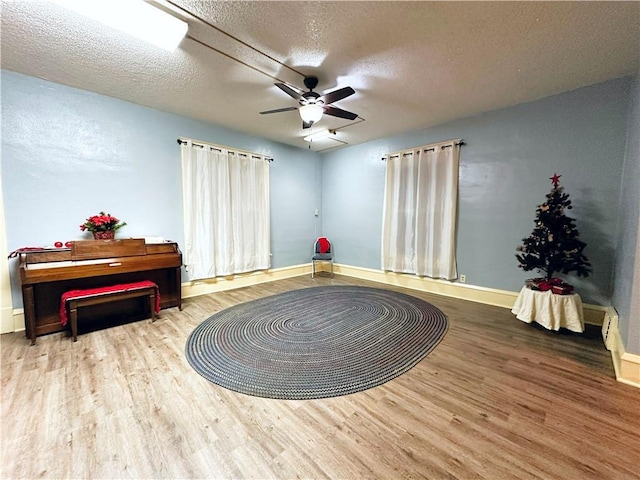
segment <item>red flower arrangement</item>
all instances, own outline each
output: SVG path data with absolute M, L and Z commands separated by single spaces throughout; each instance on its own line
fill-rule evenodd
M 120 220 L 110 214 L 105 214 L 105 212 L 100 212 L 99 215 L 90 216 L 84 223 L 80 225 L 80 230 L 85 231 L 87 230 L 92 233 L 101 232 L 115 231 L 127 225 L 126 222 L 120 222 Z

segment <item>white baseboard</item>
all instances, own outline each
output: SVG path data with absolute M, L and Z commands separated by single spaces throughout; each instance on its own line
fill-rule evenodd
M 5 333 L 9 333 L 15 331 L 15 315 L 13 310 L 11 306 L 9 306 L 0 308 L 0 334 Z
M 512 309 L 519 292 L 508 291 L 443 280 L 434 279 L 408 274 L 397 273 L 338 264 L 334 264 L 334 272 L 349 276 L 436 294 L 454 298 Z M 608 307 L 588 304 L 583 304 L 584 316 L 585 323 L 593 325 L 601 326 Z
M 11 313 L 11 321 L 6 324 L 7 328 L 11 328 L 8 330 L 4 330 L 5 325 L 3 323 L 3 329 L 2 333 L 6 333 L 15 332 L 25 331 L 25 324 L 24 309 L 20 308 L 21 309 L 13 309 Z
M 605 346 L 610 350 L 614 366 L 617 381 L 639 388 L 640 388 L 640 355 L 631 354 L 626 352 L 618 328 L 618 315 L 613 307 L 609 307 L 606 313 L 602 329 L 603 338 L 605 342 Z
M 311 275 L 311 264 L 303 264 L 294 266 L 280 268 L 234 275 L 226 277 L 222 277 L 200 280 L 186 282 L 182 284 L 182 297 L 187 298 L 202 295 L 269 282 L 304 275 Z
M 339 264 L 334 264 L 334 273 L 362 279 L 441 295 L 511 309 L 517 297 L 517 292 L 489 288 L 410 275 Z M 264 283 L 298 276 L 311 274 L 311 265 L 306 263 L 298 265 L 210 279 L 185 282 L 182 285 L 182 297 L 186 298 Z M 583 304 L 586 324 L 602 325 L 608 307 L 587 304 Z M 15 309 L 12 316 L 12 320 L 3 321 L 3 333 L 14 331 L 23 331 L 25 326 L 23 309 Z M 317 271 L 329 271 L 330 265 L 321 264 Z
M 410 275 L 339 264 L 334 264 L 334 273 L 362 279 L 436 294 L 511 309 L 519 292 L 508 291 Z M 182 284 L 182 297 L 186 298 L 264 283 L 298 276 L 311 274 L 311 264 L 301 264 L 292 266 L 224 277 L 186 282 Z M 602 325 L 608 311 L 613 309 L 609 307 L 587 304 L 583 303 L 585 322 L 594 325 Z M 10 331 L 21 331 L 25 329 L 23 309 L 15 309 L 12 316 L 12 320 L 5 319 L 3 314 L 2 333 L 6 333 Z M 321 264 L 318 271 L 329 271 L 329 265 Z
M 390 285 L 394 285 L 449 297 L 511 309 L 517 297 L 517 292 L 508 291 L 415 276 L 339 264 L 334 264 L 334 273 Z M 618 328 L 618 315 L 613 307 L 583 304 L 585 323 L 602 326 L 602 334 L 606 347 L 611 351 L 616 377 L 620 382 L 640 388 L 640 355 L 626 353 Z M 235 275 L 227 277 L 186 282 L 182 284 L 182 297 L 187 298 L 284 279 L 311 274 L 311 264 L 303 264 L 293 266 Z M 25 331 L 24 309 L 3 308 L 0 312 L 2 333 Z M 321 266 L 318 271 L 329 271 L 330 266 Z
M 334 264 L 334 273 L 390 285 L 394 285 L 449 297 L 511 309 L 517 297 L 517 292 L 508 291 L 415 276 L 339 264 Z M 626 353 L 618 328 L 618 315 L 613 307 L 583 304 L 586 324 L 601 325 L 603 337 L 606 347 L 611 351 L 616 377 L 620 382 L 640 388 L 640 355 Z M 293 266 L 235 275 L 227 277 L 186 282 L 182 284 L 182 297 L 187 298 L 284 279 L 311 274 L 311 264 L 303 264 Z M 24 309 L 2 309 L 1 325 L 2 333 L 25 331 Z M 329 271 L 330 266 L 321 266 L 318 271 Z

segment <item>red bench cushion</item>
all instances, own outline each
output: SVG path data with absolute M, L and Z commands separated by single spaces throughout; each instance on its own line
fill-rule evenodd
M 73 299 L 85 297 L 103 293 L 114 292 L 121 292 L 134 290 L 144 288 L 155 287 L 156 291 L 155 298 L 155 309 L 156 313 L 160 311 L 160 295 L 158 286 L 153 282 L 145 280 L 143 281 L 125 284 L 121 284 L 95 288 L 89 289 L 80 289 L 67 291 L 62 294 L 59 313 L 62 326 L 67 325 L 67 317 L 66 302 Z

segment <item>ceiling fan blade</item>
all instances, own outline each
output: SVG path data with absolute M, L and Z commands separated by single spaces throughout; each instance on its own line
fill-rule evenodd
M 323 107 L 324 113 L 328 115 L 351 120 L 355 120 L 358 116 L 357 114 L 332 106 L 328 105 Z
M 304 129 L 311 128 L 311 126 L 312 126 L 314 122 L 304 122 L 303 120 L 303 124 L 302 128 Z
M 286 108 L 282 108 L 265 111 L 259 112 L 261 114 L 268 114 L 284 112 L 288 111 L 297 110 L 297 107 L 284 107 Z
M 343 99 L 355 93 L 354 89 L 350 87 L 346 87 L 324 94 L 321 98 L 325 104 L 331 104 L 338 101 Z
M 275 83 L 276 86 L 293 98 L 300 101 L 305 99 L 304 98 L 301 93 L 298 92 L 292 88 L 288 85 L 283 83 Z

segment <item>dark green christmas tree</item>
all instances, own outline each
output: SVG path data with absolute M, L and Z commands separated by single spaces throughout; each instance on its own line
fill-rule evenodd
M 578 239 L 579 234 L 575 224 L 575 219 L 565 216 L 565 210 L 572 209 L 570 197 L 564 191 L 564 187 L 559 186 L 560 175 L 555 174 L 551 178 L 553 186 L 550 193 L 546 195 L 546 202 L 538 206 L 536 211 L 535 228 L 528 238 L 523 238 L 523 244 L 518 246 L 516 257 L 519 262 L 519 267 L 526 271 L 537 269 L 545 274 L 545 279 L 550 280 L 554 273 L 560 273 L 567 274 L 574 271 L 579 276 L 587 277 L 591 271 L 589 262 L 583 252 L 586 244 Z

